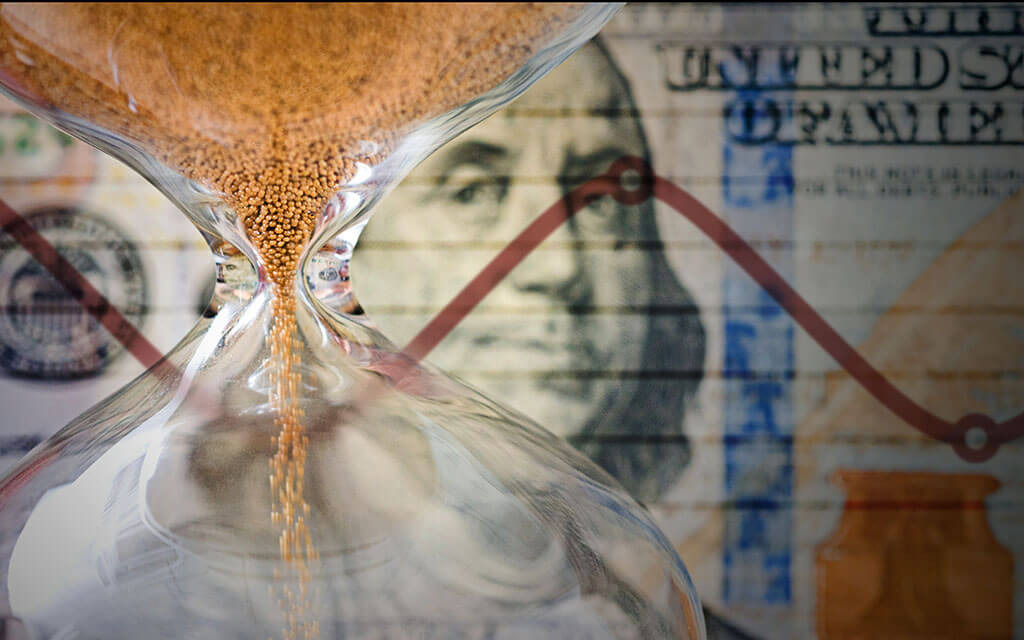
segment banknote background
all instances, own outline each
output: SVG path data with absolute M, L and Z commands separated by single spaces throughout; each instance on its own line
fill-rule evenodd
M 356 252 L 350 273 L 366 313 L 399 345 L 404 344 L 526 224 L 570 189 L 625 154 L 647 156 L 658 174 L 687 190 L 734 227 L 852 344 L 915 401 L 948 421 L 978 411 L 1003 421 L 1024 411 L 1022 291 L 1024 204 L 1014 195 L 1024 182 L 1024 9 L 1006 5 L 655 5 L 629 4 L 592 43 L 516 102 L 430 158 L 381 203 Z M 650 508 L 682 555 L 711 614 L 712 637 L 843 637 L 841 630 L 915 629 L 927 638 L 932 619 L 954 637 L 1024 637 L 1022 443 L 1009 442 L 989 461 L 971 464 L 898 419 L 863 390 L 713 243 L 663 202 L 626 208 L 606 199 L 581 212 L 514 271 L 431 355 L 431 360 L 569 439 L 619 477 Z M 80 252 L 90 278 L 114 301 L 138 310 L 138 326 L 165 351 L 191 327 L 208 297 L 213 265 L 198 235 L 161 195 L 130 170 L 5 104 L 0 119 L 0 196 L 22 214 L 87 221 L 43 230 L 66 255 Z M 34 444 L 141 372 L 141 367 L 26 265 L 28 257 L 8 241 L 0 246 L 0 350 L 0 465 L 9 466 Z M 877 482 L 898 506 L 880 511 L 880 531 L 846 527 L 858 490 Z M 852 546 L 861 554 L 852 584 L 833 588 L 827 569 Z M 950 496 L 941 518 L 919 504 L 935 492 Z M 925 538 L 912 558 L 893 539 Z M 980 474 L 1001 483 L 997 491 L 977 489 Z M 871 548 L 907 557 L 879 561 Z M 852 611 L 852 620 L 835 620 L 836 606 Z M 990 590 L 965 594 L 981 578 Z

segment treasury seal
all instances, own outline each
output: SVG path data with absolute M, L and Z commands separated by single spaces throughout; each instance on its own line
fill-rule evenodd
M 0 366 L 12 375 L 48 379 L 80 378 L 98 373 L 122 351 L 120 343 L 23 248 L 9 236 L 0 232 Z M 138 327 L 146 312 L 147 289 L 141 257 L 135 245 L 115 226 L 100 217 L 67 207 L 41 209 L 26 216 L 27 220 L 51 245 L 134 325 Z

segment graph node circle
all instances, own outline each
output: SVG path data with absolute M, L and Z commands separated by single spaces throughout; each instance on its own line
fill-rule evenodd
M 999 443 L 995 437 L 994 431 L 997 425 L 991 417 L 983 414 L 967 414 L 956 423 L 955 427 L 960 435 L 957 441 L 953 445 L 954 451 L 962 458 L 971 462 L 982 462 L 992 457 L 998 451 Z
M 652 168 L 644 159 L 634 156 L 626 156 L 613 163 L 606 175 L 611 178 L 615 179 L 617 183 L 612 195 L 620 203 L 628 205 L 638 205 L 651 198 L 654 192 L 654 173 Z

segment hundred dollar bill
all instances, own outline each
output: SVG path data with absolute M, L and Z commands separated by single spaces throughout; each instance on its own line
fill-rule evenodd
M 358 247 L 351 271 L 364 309 L 398 344 L 409 339 L 532 219 L 572 188 L 625 154 L 646 157 L 657 175 L 685 189 L 728 223 L 851 345 L 907 398 L 947 423 L 978 412 L 1003 422 L 1024 411 L 1022 363 L 1020 205 L 1012 198 L 1024 181 L 1024 34 L 1020 9 L 1012 6 L 786 5 L 640 5 L 627 6 L 599 37 L 514 104 L 434 154 L 383 202 Z M 986 462 L 968 463 L 948 444 L 924 435 L 866 390 L 719 246 L 662 201 L 626 208 L 607 198 L 580 212 L 530 256 L 430 355 L 434 361 L 574 442 L 653 508 L 694 576 L 715 634 L 771 638 L 813 637 L 1006 636 L 1021 627 L 1021 571 L 1006 573 L 1020 551 L 1020 442 L 1009 442 Z M 931 545 L 886 548 L 886 535 L 846 532 L 861 510 L 876 513 L 898 531 L 902 517 Z M 896 497 L 890 505 L 855 496 L 878 482 Z M 968 543 L 952 531 L 959 526 L 981 531 Z M 983 560 L 972 570 L 950 559 L 966 555 Z M 1003 485 L 998 494 L 978 494 L 989 478 Z M 990 584 L 968 598 L 955 585 Z M 836 537 L 880 554 L 853 554 Z M 951 566 L 936 578 L 930 566 Z M 885 563 L 885 553 L 907 561 Z
M 1024 412 L 1023 202 L 1016 195 L 1024 181 L 1024 10 L 1013 5 L 636 4 L 626 6 L 601 34 L 510 106 L 440 149 L 381 202 L 358 245 L 350 270 L 362 311 L 402 347 L 541 212 L 624 155 L 645 158 L 656 175 L 691 194 L 747 242 L 869 366 L 912 404 L 949 424 L 971 415 L 960 449 L 925 434 L 850 372 L 764 286 L 741 267 L 734 247 L 722 247 L 669 204 L 656 198 L 628 207 L 605 197 L 576 214 L 518 266 L 428 357 L 438 365 L 559 434 L 597 461 L 652 510 L 696 581 L 712 638 L 1024 637 L 1022 441 L 1008 440 L 992 457 L 970 462 L 971 451 L 987 451 L 985 415 L 996 425 Z M 49 230 L 134 317 L 148 338 L 166 350 L 193 324 L 209 296 L 212 262 L 184 217 L 128 170 L 8 108 L 0 121 L 0 197 L 23 211 L 73 210 L 83 224 Z M 97 327 L 92 332 L 61 292 L 6 245 L 1 247 L 0 402 L 8 415 L 0 424 L 0 463 L 12 459 L 142 370 Z

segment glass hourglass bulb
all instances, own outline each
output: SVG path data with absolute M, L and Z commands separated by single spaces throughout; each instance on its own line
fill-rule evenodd
M 605 474 L 557 437 L 395 347 L 361 316 L 343 271 L 373 204 L 414 165 L 450 138 L 508 102 L 597 32 L 617 7 L 602 5 L 4 5 L 0 9 L 0 85 L 25 108 L 135 167 L 181 207 L 209 242 L 218 266 L 218 282 L 209 310 L 187 336 L 157 365 L 35 449 L 0 484 L 0 606 L 6 637 L 103 639 L 130 638 L 701 638 L 705 633 L 694 589 L 679 559 L 645 511 Z

